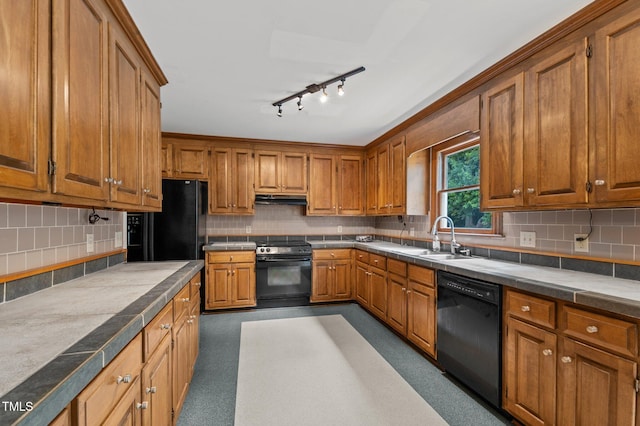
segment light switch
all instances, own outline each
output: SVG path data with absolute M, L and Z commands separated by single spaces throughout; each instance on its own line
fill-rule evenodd
M 520 234 L 520 246 L 523 247 L 536 247 L 536 233 L 532 231 L 521 231 Z

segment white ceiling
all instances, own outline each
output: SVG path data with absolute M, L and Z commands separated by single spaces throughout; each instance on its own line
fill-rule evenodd
M 590 0 L 291 0 L 153 0 L 123 0 L 169 81 L 162 89 L 162 130 L 169 132 L 279 140 L 358 145 L 365 145 L 586 5 Z M 304 110 L 298 112 L 295 100 L 285 104 L 283 117 L 279 118 L 272 103 L 302 90 L 308 86 L 337 76 L 363 65 L 367 70 L 346 80 L 344 98 L 336 95 L 337 83 L 328 87 L 329 101 L 320 105 L 318 93 L 303 97 Z

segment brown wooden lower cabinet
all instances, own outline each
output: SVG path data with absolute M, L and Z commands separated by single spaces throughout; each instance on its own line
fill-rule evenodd
M 103 425 L 124 425 L 171 426 L 176 422 L 188 389 L 198 351 L 198 324 L 200 305 L 200 273 L 187 284 L 103 370 L 74 400 L 66 411 L 61 413 L 52 424 Z
M 600 312 L 594 312 L 575 305 L 510 290 L 505 290 L 505 334 L 503 366 L 504 378 L 503 407 L 526 425 L 640 425 L 637 413 L 638 401 L 637 385 L 638 371 L 638 320 Z
M 436 359 L 436 301 L 435 272 L 431 269 L 412 265 L 408 265 L 408 271 L 407 304 L 407 339 L 432 357 Z
M 322 249 L 313 251 L 312 290 L 310 301 L 315 302 L 335 301 L 351 299 L 351 293 L 353 269 L 352 253 L 351 249 Z
M 213 252 L 207 253 L 207 274 L 205 292 L 205 309 L 214 309 L 256 306 L 255 259 L 255 252 L 243 251 L 233 252 Z

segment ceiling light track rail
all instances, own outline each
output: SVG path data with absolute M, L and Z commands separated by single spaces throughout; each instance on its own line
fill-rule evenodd
M 299 110 L 303 110 L 302 103 L 302 97 L 307 94 L 312 94 L 321 91 L 326 99 L 326 87 L 340 81 L 341 83 L 338 87 L 338 92 L 341 97 L 344 93 L 344 84 L 347 78 L 362 72 L 365 71 L 365 67 L 362 66 L 355 69 L 325 81 L 308 85 L 305 89 L 277 101 L 272 104 L 274 107 L 278 107 L 278 116 L 282 116 L 282 105 L 287 102 L 298 99 L 297 105 Z

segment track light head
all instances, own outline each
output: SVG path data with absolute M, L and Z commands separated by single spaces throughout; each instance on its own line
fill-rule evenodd
M 344 96 L 344 84 L 346 79 L 341 79 L 341 84 L 338 85 L 338 89 L 337 92 L 339 96 Z
M 281 105 L 277 105 L 278 107 L 277 115 L 278 117 L 282 117 L 283 113 L 282 112 L 282 107 Z
M 326 103 L 328 100 L 328 95 L 326 91 L 326 87 L 324 85 L 322 88 L 322 94 L 320 98 L 320 102 L 322 103 Z
M 298 102 L 297 101 L 298 110 L 300 111 L 304 109 L 304 106 L 302 104 L 302 96 L 300 96 Z

